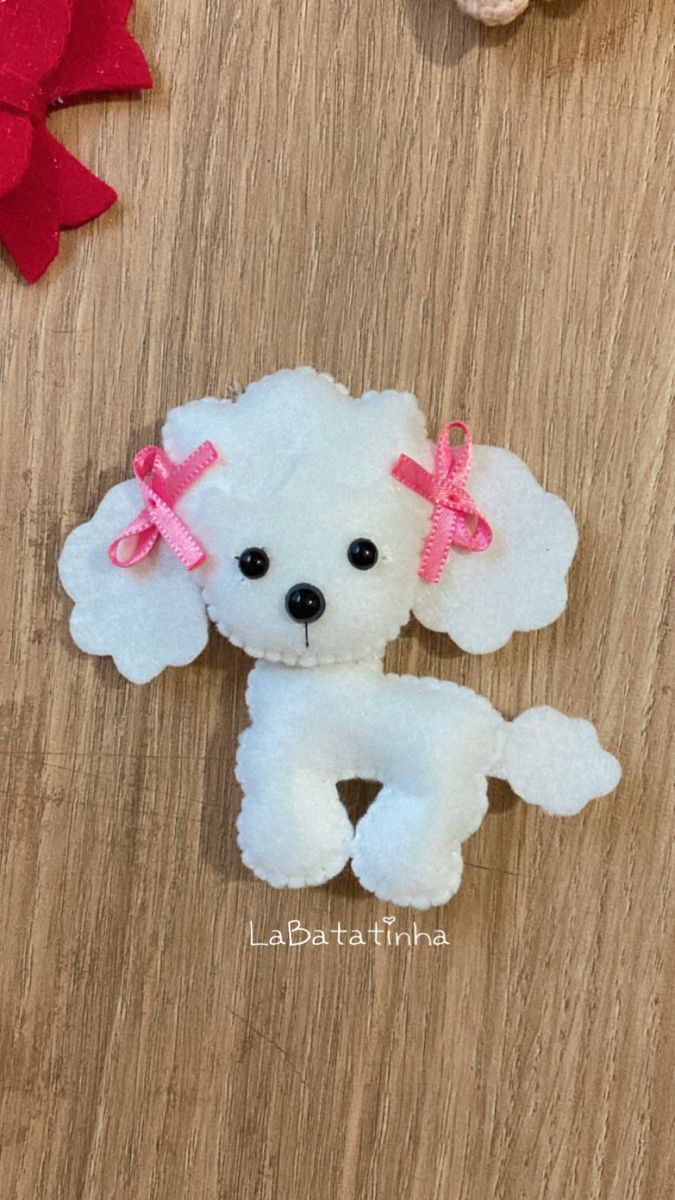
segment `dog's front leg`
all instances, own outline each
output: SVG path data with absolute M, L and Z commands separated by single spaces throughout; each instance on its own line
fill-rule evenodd
M 244 792 L 238 823 L 238 840 L 244 863 L 258 876 L 274 886 L 295 888 L 321 884 L 340 872 L 350 857 L 354 830 L 338 795 L 335 783 L 322 775 L 318 767 L 302 754 L 302 747 L 296 740 L 282 752 L 271 752 L 263 733 L 259 734 L 255 724 L 242 734 L 236 774 Z
M 237 777 L 244 794 L 238 822 L 238 840 L 244 863 L 258 876 L 274 886 L 295 888 L 321 884 L 340 872 L 350 857 L 353 838 L 353 827 L 339 798 L 336 786 L 337 777 L 308 729 L 309 713 L 303 712 L 301 701 L 294 697 L 292 686 L 293 675 L 257 667 L 248 698 L 253 724 L 241 735 L 237 760 Z

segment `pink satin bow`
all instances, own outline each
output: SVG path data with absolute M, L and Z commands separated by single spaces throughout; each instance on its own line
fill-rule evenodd
M 133 469 L 145 506 L 139 515 L 121 532 L 108 548 L 108 556 L 113 565 L 126 568 L 135 565 L 147 556 L 161 537 L 188 570 L 192 570 L 203 563 L 206 556 L 202 547 L 174 509 L 175 502 L 218 457 L 216 449 L 209 441 L 205 441 L 180 463 L 174 464 L 159 447 L 149 445 L 134 457 Z M 136 546 L 130 558 L 120 559 L 118 549 L 121 543 L 132 537 L 137 539 Z
M 444 426 L 435 449 L 435 465 L 433 474 L 407 455 L 402 454 L 392 469 L 392 476 L 434 505 L 431 528 L 425 543 L 418 573 L 426 581 L 435 583 L 439 581 L 452 545 L 473 551 L 481 551 L 488 548 L 492 539 L 492 528 L 479 511 L 465 488 L 471 462 L 472 440 L 469 428 L 459 420 Z M 460 428 L 465 436 L 464 445 L 454 448 L 449 443 L 450 430 Z

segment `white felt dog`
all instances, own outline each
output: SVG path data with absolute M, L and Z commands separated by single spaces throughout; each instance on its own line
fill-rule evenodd
M 169 665 L 186 665 L 204 649 L 209 616 L 223 634 L 257 660 L 246 694 L 252 723 L 240 739 L 236 773 L 245 795 L 237 827 L 244 862 L 273 886 L 298 887 L 323 883 L 350 864 L 363 885 L 384 900 L 421 908 L 445 903 L 459 887 L 462 868 L 461 843 L 479 827 L 487 808 L 487 776 L 505 778 L 522 798 L 553 814 L 570 814 L 617 786 L 619 763 L 601 748 L 593 726 L 546 707 L 530 709 L 508 724 L 487 700 L 453 683 L 383 673 L 382 653 L 413 612 L 425 626 L 447 633 L 464 650 L 482 654 L 503 646 L 515 630 L 535 630 L 554 620 L 566 606 L 566 575 L 577 543 L 574 520 L 564 501 L 543 491 L 521 459 L 503 449 L 472 445 L 463 425 L 464 446 L 451 449 L 449 428 L 434 448 L 413 395 L 390 391 L 353 398 L 330 377 L 304 368 L 279 372 L 251 385 L 236 401 L 201 399 L 170 412 L 164 431 L 164 452 L 150 447 L 135 460 L 136 479 L 111 488 L 92 520 L 69 535 L 59 563 L 63 584 L 76 603 L 70 620 L 74 640 L 87 653 L 112 655 L 120 672 L 136 684 L 150 680 Z M 352 776 L 381 782 L 381 791 L 354 830 L 335 786 Z

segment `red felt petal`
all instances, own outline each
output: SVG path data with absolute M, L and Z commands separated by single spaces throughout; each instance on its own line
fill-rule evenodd
M 132 0 L 0 0 L 0 237 L 29 281 L 38 279 L 58 252 L 60 228 L 77 226 L 107 210 L 116 198 L 115 191 L 85 168 L 48 133 L 44 121 L 44 104 L 101 91 L 126 90 L 153 85 L 142 51 L 125 27 Z
M 45 134 L 49 140 L 54 166 L 58 200 L 59 223 L 62 228 L 78 226 L 100 215 L 114 204 L 117 197 L 114 189 L 100 179 L 81 163 L 59 142 L 49 134 Z
M 0 236 L 25 278 L 31 282 L 38 279 L 58 252 L 59 232 L 57 213 L 58 201 L 54 184 L 54 166 L 49 146 L 42 137 L 36 136 L 29 166 L 20 184 L 0 201 Z
M 92 0 L 92 2 L 106 12 L 109 16 L 124 24 L 127 20 L 134 0 Z
M 33 137 L 33 127 L 29 117 L 14 113 L 0 111 L 0 198 L 15 188 L 25 173 L 30 159 Z
M 96 217 L 114 202 L 115 192 L 84 167 L 41 126 L 35 130 L 34 148 L 29 167 L 18 187 L 0 201 L 0 237 L 28 282 L 34 282 L 41 276 L 58 252 L 60 227 L 74 226 Z
M 71 0 L 3 0 L 0 4 L 0 71 L 8 70 L 28 80 L 39 81 L 58 64 L 65 49 L 71 25 Z
M 63 59 L 44 85 L 50 102 L 92 92 L 148 88 L 152 86 L 152 79 L 142 51 L 124 25 L 130 5 L 114 0 L 73 0 L 73 17 L 71 33 Z

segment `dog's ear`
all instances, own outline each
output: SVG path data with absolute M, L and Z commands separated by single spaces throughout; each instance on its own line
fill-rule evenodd
M 144 507 L 137 483 L 130 480 L 116 485 L 106 494 L 92 520 L 74 530 L 65 541 L 58 567 L 63 586 L 75 603 L 70 622 L 72 637 L 83 651 L 97 655 L 111 655 L 119 671 L 133 683 L 146 683 L 169 665 L 184 666 L 196 658 L 205 647 L 208 637 L 208 621 L 200 584 L 200 570 L 188 570 L 161 537 L 148 555 L 131 566 L 121 567 L 110 560 L 108 549 Z M 171 461 L 179 463 L 208 440 L 217 451 L 224 443 L 224 426 L 231 404 L 209 398 L 183 406 L 169 414 L 163 438 Z M 186 492 L 184 501 L 178 502 L 183 516 L 199 512 L 204 487 L 213 484 L 206 471 L 203 485 L 199 481 Z
M 194 572 L 189 572 L 162 540 L 145 559 L 128 568 L 114 566 L 108 556 L 108 548 L 114 540 L 137 515 L 142 504 L 135 481 L 126 481 L 115 486 L 106 494 L 92 520 L 76 528 L 65 541 L 59 562 L 59 573 L 63 586 L 75 603 L 69 622 L 73 639 L 83 651 L 97 655 L 111 655 L 120 673 L 134 683 L 146 683 L 169 665 L 184 665 L 192 661 L 205 647 L 208 636 L 208 622 L 199 584 Z
M 488 653 L 506 644 L 514 631 L 532 631 L 553 622 L 563 611 L 567 600 L 566 576 L 576 548 L 577 532 L 572 512 L 560 498 L 543 490 L 522 460 L 508 450 L 475 445 L 467 488 L 477 507 L 493 528 L 492 542 L 486 550 L 478 552 L 452 547 L 439 582 L 419 581 L 413 610 L 418 620 L 430 629 L 447 633 L 462 649 L 472 653 Z

